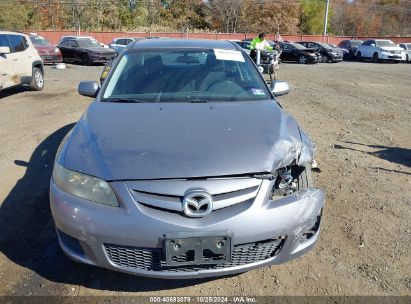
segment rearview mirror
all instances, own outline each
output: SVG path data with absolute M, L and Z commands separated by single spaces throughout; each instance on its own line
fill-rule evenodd
M 10 52 L 10 48 L 8 47 L 0 47 L 0 55 L 7 54 L 11 53 Z
M 289 86 L 287 82 L 283 81 L 276 81 L 271 84 L 271 91 L 275 97 L 276 97 L 288 94 L 289 92 Z
M 94 81 L 83 81 L 79 83 L 78 88 L 78 93 L 81 95 L 89 97 L 96 97 L 98 92 L 100 88 L 98 83 Z

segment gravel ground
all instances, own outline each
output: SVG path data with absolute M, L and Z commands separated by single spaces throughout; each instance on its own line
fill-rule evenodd
M 57 243 L 48 203 L 48 183 L 57 146 L 65 134 L 84 111 L 91 100 L 76 94 L 76 88 L 79 80 L 98 80 L 102 66 L 88 67 L 69 65 L 65 71 L 46 67 L 46 86 L 43 92 L 31 92 L 21 88 L 0 92 L 0 283 L 0 295 L 201 295 L 205 296 L 232 295 L 411 295 L 410 221 L 411 215 L 411 64 L 381 64 L 344 62 L 336 64 L 320 64 L 304 66 L 293 64 L 281 64 L 280 78 L 289 82 L 292 89 L 289 95 L 278 98 L 283 107 L 295 117 L 317 144 L 317 161 L 322 171 L 314 175 L 317 185 L 325 189 L 327 194 L 321 238 L 317 246 L 308 254 L 287 264 L 261 269 L 230 277 L 202 280 L 165 281 L 141 278 L 75 263 L 64 256 Z

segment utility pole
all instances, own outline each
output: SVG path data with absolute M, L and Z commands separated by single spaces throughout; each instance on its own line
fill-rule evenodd
M 329 8 L 329 4 L 330 0 L 326 0 L 326 9 L 324 19 L 324 25 L 323 36 L 326 36 L 327 34 L 327 28 L 328 18 Z

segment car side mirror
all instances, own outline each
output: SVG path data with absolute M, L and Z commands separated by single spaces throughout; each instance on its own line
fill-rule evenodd
M 287 82 L 283 81 L 276 81 L 271 84 L 271 91 L 275 97 L 276 97 L 288 94 L 289 92 L 289 85 Z
M 0 47 L 0 55 L 7 54 L 9 54 L 11 52 L 9 47 Z
M 96 97 L 98 92 L 100 88 L 98 83 L 94 81 L 83 81 L 79 83 L 78 88 L 78 93 L 81 95 L 89 97 Z

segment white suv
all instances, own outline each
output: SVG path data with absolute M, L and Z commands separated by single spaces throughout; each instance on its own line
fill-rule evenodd
M 0 90 L 19 85 L 29 85 L 32 90 L 41 91 L 44 86 L 44 74 L 43 61 L 27 35 L 20 33 L 0 31 Z
M 381 61 L 382 60 L 386 60 L 399 61 L 403 60 L 403 49 L 399 47 L 393 42 L 390 40 L 368 40 L 358 46 L 356 54 L 358 60 L 360 61 L 364 59 L 370 59 L 375 62 Z

